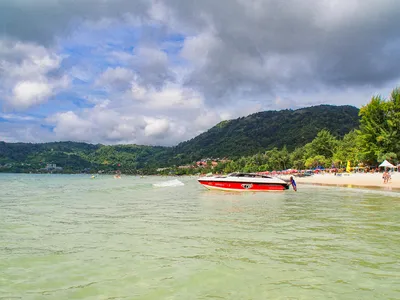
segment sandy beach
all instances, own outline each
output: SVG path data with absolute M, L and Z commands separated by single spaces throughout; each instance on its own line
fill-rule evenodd
M 312 176 L 306 177 L 295 177 L 297 184 L 305 184 L 326 185 L 339 186 L 354 187 L 377 188 L 382 188 L 390 190 L 393 189 L 400 189 L 400 173 L 394 172 L 396 173 L 391 173 L 391 179 L 388 184 L 383 184 L 382 173 L 367 174 L 359 173 L 342 174 L 341 176 L 336 176 L 333 174 L 317 174 Z

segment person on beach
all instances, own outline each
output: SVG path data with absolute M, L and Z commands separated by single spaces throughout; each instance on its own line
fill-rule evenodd
M 383 182 L 384 184 L 388 183 L 391 176 L 390 175 L 388 171 L 386 170 L 385 170 L 382 177 L 383 178 Z

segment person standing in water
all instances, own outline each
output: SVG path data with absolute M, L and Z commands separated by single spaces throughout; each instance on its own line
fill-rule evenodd
M 294 191 L 297 191 L 297 186 L 295 181 L 292 175 L 290 178 L 290 182 L 292 186 Z
M 117 170 L 115 175 L 114 176 L 115 179 L 120 179 L 121 178 L 121 174 L 120 170 Z

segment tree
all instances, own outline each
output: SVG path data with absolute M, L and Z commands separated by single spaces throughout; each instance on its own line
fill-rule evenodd
M 396 163 L 398 162 L 396 153 L 390 152 L 388 153 L 382 153 L 378 158 L 378 162 L 383 162 L 385 160 L 389 160 L 387 161 Z
M 326 158 L 332 158 L 338 144 L 338 140 L 327 130 L 324 129 L 319 132 L 316 137 L 310 144 L 308 148 L 311 155 L 315 156 L 320 155 L 325 157 Z
M 374 96 L 369 103 L 361 108 L 359 114 L 361 118 L 360 123 L 360 128 L 359 132 L 361 139 L 361 144 L 363 153 L 366 159 L 372 162 L 376 162 L 384 153 L 395 153 L 398 157 L 400 154 L 400 143 L 398 142 L 400 139 L 400 90 L 397 88 L 392 91 L 390 98 L 386 100 L 379 96 Z
M 354 130 L 349 133 L 345 135 L 343 139 L 339 141 L 335 152 L 333 156 L 333 161 L 337 166 L 341 166 L 349 161 L 353 162 L 353 164 L 356 164 L 362 160 L 363 160 L 362 154 L 360 151 L 361 146 L 360 145 L 360 136 L 357 131 Z
M 291 164 L 295 169 L 301 169 L 305 168 L 304 147 L 300 147 L 302 148 L 297 148 L 290 154 L 290 158 Z
M 265 153 L 266 158 L 267 156 L 269 168 L 272 169 L 276 170 L 277 169 L 283 169 L 283 166 L 281 156 L 279 150 L 276 148 L 273 149 L 266 152 Z
M 311 168 L 320 166 L 327 167 L 327 164 L 329 164 L 327 161 L 326 157 L 325 157 L 322 155 L 316 155 L 316 156 L 309 158 L 305 161 L 305 165 L 307 168 Z
M 281 151 L 280 151 L 278 155 L 279 159 L 280 162 L 283 167 L 283 169 L 287 169 L 289 165 L 290 161 L 290 155 L 285 145 Z

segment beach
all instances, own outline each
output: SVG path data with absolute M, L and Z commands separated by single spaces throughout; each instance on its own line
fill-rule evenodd
M 297 184 L 305 184 L 326 185 L 337 186 L 358 187 L 373 188 L 396 189 L 400 189 L 400 173 L 395 172 L 391 174 L 391 179 L 388 184 L 383 184 L 382 173 L 366 173 L 358 173 L 342 174 L 339 176 L 332 174 L 327 173 L 325 174 L 317 174 L 307 177 L 295 177 Z

